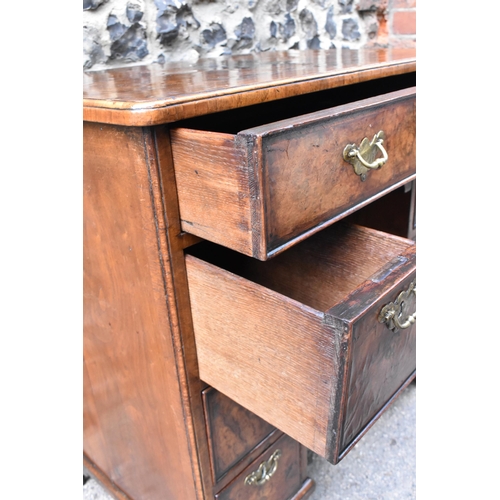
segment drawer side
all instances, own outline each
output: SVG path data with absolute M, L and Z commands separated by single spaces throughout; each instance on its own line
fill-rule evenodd
M 200 378 L 221 392 L 317 453 L 325 456 L 325 451 L 330 399 L 337 370 L 336 348 L 332 329 L 323 323 L 323 314 L 266 288 L 187 254 L 186 262 L 200 374 Z
M 251 255 L 252 242 L 251 185 L 248 174 L 246 149 L 237 145 L 234 135 L 179 128 L 171 131 L 172 154 L 174 163 L 182 230 L 249 255 Z

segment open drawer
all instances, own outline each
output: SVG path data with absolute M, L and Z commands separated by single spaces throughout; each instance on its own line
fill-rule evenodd
M 261 262 L 205 241 L 190 248 L 186 263 L 200 378 L 227 396 L 331 462 L 337 463 L 393 399 L 414 378 L 416 337 L 415 320 L 415 243 L 409 240 L 360 226 L 337 223 L 267 262 Z
M 415 178 L 415 114 L 416 88 L 411 87 L 268 124 L 269 115 L 259 116 L 263 125 L 229 133 L 191 128 L 177 128 L 170 131 L 182 229 L 187 232 L 261 260 L 268 259 L 354 211 Z M 255 122 L 255 116 L 247 120 L 242 113 L 241 123 L 231 124 L 228 130 Z M 220 126 L 215 118 L 207 128 Z M 272 113 L 274 120 L 279 119 L 280 113 Z

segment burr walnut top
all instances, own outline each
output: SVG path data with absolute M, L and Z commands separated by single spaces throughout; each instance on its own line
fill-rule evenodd
M 314 50 L 273 52 L 207 59 L 201 59 L 195 63 L 182 62 L 120 68 L 84 73 L 83 89 L 84 97 L 84 120 L 96 122 L 133 126 L 157 125 L 191 117 L 298 95 L 409 72 L 416 71 L 416 49 L 377 48 L 353 50 L 349 49 Z

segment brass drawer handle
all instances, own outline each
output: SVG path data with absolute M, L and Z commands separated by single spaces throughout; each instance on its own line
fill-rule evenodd
M 416 322 L 416 312 L 407 316 L 406 320 L 402 321 L 401 319 L 405 313 L 406 303 L 412 293 L 416 296 L 416 279 L 410 283 L 410 284 L 407 290 L 400 293 L 395 301 L 389 303 L 383 307 L 379 314 L 378 319 L 380 323 L 385 323 L 390 330 L 394 332 L 400 329 L 404 329 L 409 327 Z
M 257 470 L 253 472 L 246 477 L 244 481 L 245 485 L 253 485 L 258 486 L 262 485 L 268 481 L 273 476 L 277 469 L 278 465 L 278 461 L 282 454 L 281 450 L 277 449 L 270 457 L 267 461 L 261 463 Z
M 353 165 L 355 173 L 360 176 L 361 181 L 365 181 L 367 172 L 371 169 L 378 169 L 384 165 L 388 159 L 388 155 L 383 146 L 383 142 L 385 135 L 383 131 L 379 131 L 373 138 L 371 142 L 365 137 L 360 144 L 358 149 L 355 144 L 349 144 L 344 148 L 343 155 L 344 160 L 352 165 Z M 382 153 L 383 157 L 375 159 L 377 153 L 377 149 Z

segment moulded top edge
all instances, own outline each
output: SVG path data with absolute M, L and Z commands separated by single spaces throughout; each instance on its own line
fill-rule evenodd
M 320 51 L 312 50 L 262 53 L 211 59 L 201 59 L 195 64 L 182 63 L 158 64 L 111 69 L 84 73 L 84 120 L 127 125 L 150 125 L 170 122 L 185 118 L 267 101 L 406 72 L 416 71 L 415 49 L 332 49 Z

